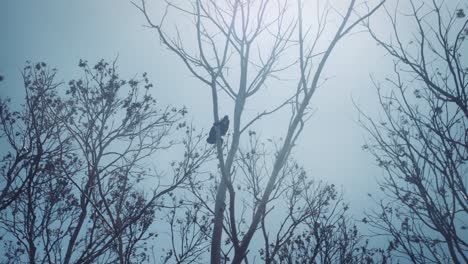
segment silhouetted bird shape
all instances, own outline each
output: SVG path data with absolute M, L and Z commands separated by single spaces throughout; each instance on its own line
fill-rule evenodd
M 223 140 L 221 137 L 226 135 L 227 132 L 229 127 L 229 119 L 227 115 L 226 114 L 219 122 L 215 122 L 212 127 L 209 133 L 209 137 L 207 139 L 207 143 L 211 144 L 215 144 L 216 143 L 216 139 L 217 133 L 219 133 L 220 141 L 223 142 Z

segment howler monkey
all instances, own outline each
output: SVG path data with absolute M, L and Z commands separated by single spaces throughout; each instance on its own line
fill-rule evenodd
M 210 131 L 209 136 L 207 139 L 207 143 L 211 144 L 215 144 L 216 142 L 216 134 L 219 133 L 220 139 L 222 143 L 223 139 L 221 137 L 226 135 L 227 132 L 229 127 L 229 119 L 227 115 L 226 114 L 223 118 L 223 119 L 216 123 L 214 123 Z

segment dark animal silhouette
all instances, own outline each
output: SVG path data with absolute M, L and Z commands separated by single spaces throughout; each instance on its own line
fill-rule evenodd
M 216 123 L 214 123 L 210 131 L 209 136 L 207 139 L 207 143 L 211 144 L 215 144 L 216 143 L 216 139 L 217 133 L 219 133 L 220 141 L 223 142 L 223 140 L 221 137 L 226 135 L 227 132 L 229 127 L 229 119 L 227 115 L 223 117 L 223 119 Z

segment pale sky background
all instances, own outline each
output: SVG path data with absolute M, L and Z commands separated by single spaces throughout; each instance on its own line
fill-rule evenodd
M 161 45 L 155 32 L 142 26 L 146 23 L 138 10 L 127 0 L 82 0 L 78 1 L 52 0 L 31 1 L 13 0 L 0 2 L 0 74 L 5 75 L 5 81 L 0 84 L 0 95 L 13 98 L 13 103 L 19 103 L 23 95 L 20 71 L 26 61 L 44 61 L 59 70 L 58 79 L 65 81 L 81 75 L 77 66 L 79 59 L 87 59 L 91 64 L 102 58 L 111 62 L 118 54 L 118 63 L 122 77 L 127 78 L 146 71 L 155 84 L 153 95 L 163 103 L 178 106 L 186 105 L 190 113 L 190 119 L 200 128 L 209 129 L 212 122 L 210 93 L 209 89 L 196 80 L 175 56 Z M 362 108 L 374 113 L 378 113 L 377 96 L 370 79 L 370 74 L 378 75 L 391 69 L 388 58 L 384 56 L 383 51 L 363 33 L 350 36 L 340 43 L 332 56 L 324 75 L 334 77 L 314 95 L 312 106 L 318 110 L 307 124 L 293 154 L 311 176 L 337 185 L 344 189 L 346 198 L 357 217 L 365 209 L 372 205 L 366 193 L 377 193 L 376 180 L 382 176 L 382 171 L 375 166 L 375 162 L 370 155 L 362 151 L 364 132 L 357 123 L 357 110 L 353 107 L 352 98 L 360 104 Z M 275 123 L 279 119 L 265 119 L 258 128 L 260 134 L 278 138 L 285 134 L 285 127 L 278 129 Z M 270 98 L 259 98 L 257 108 L 262 109 L 261 104 L 267 102 Z M 247 110 L 255 111 L 251 106 L 247 106 Z

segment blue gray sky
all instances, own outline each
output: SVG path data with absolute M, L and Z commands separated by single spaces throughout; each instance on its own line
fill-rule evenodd
M 51 0 L 33 1 L 19 0 L 0 2 L 0 73 L 5 76 L 5 81 L 0 84 L 0 95 L 13 98 L 13 103 L 19 103 L 23 95 L 20 71 L 26 61 L 44 61 L 59 70 L 58 76 L 60 80 L 66 81 L 80 75 L 77 66 L 79 59 L 85 59 L 92 63 L 100 59 L 113 60 L 118 56 L 118 64 L 123 77 L 131 77 L 146 71 L 155 84 L 154 96 L 164 103 L 178 106 L 186 105 L 190 112 L 190 118 L 197 127 L 208 129 L 212 121 L 209 89 L 196 80 L 175 56 L 162 46 L 155 32 L 142 26 L 146 23 L 141 15 L 128 0 L 87 0 L 75 1 Z M 357 110 L 353 107 L 352 98 L 364 108 L 374 113 L 378 111 L 376 94 L 370 79 L 370 74 L 380 75 L 390 69 L 388 60 L 374 42 L 363 33 L 353 35 L 341 42 L 331 59 L 325 72 L 326 76 L 333 77 L 316 94 L 312 103 L 317 111 L 307 124 L 293 154 L 312 176 L 343 187 L 345 196 L 354 212 L 359 212 L 371 205 L 366 193 L 374 193 L 376 189 L 375 181 L 382 175 L 371 156 L 362 151 L 364 133 L 357 123 Z M 280 138 L 287 130 L 276 129 L 275 120 L 266 119 L 256 129 L 262 136 Z M 268 102 L 268 98 L 259 98 L 256 105 L 247 105 L 247 111 L 254 112 Z M 273 89 L 270 96 L 275 96 Z

